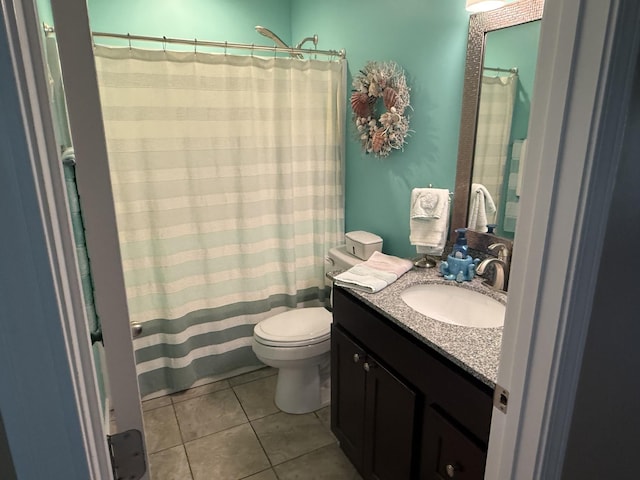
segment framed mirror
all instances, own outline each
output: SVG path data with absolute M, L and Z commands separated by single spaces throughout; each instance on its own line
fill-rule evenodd
M 451 242 L 455 241 L 457 228 L 470 227 L 467 234 L 469 247 L 486 253 L 488 245 L 499 241 L 506 244 L 510 251 L 517 221 L 520 156 L 526 148 L 526 133 L 528 125 L 530 97 L 537 55 L 537 41 L 544 0 L 521 0 L 496 10 L 470 15 L 455 189 L 450 236 Z M 494 233 L 487 233 L 486 224 L 497 224 Z M 477 221 L 478 199 L 483 201 L 479 217 L 482 221 Z M 497 90 L 508 90 L 508 93 L 496 92 L 501 97 L 496 100 L 493 93 Z

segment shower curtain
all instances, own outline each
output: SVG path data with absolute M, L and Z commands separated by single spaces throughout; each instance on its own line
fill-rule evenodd
M 475 151 L 472 182 L 484 185 L 491 195 L 495 205 L 499 207 L 502 193 L 505 168 L 510 138 L 518 75 L 512 74 L 506 77 L 486 76 L 482 78 L 477 126 Z M 488 223 L 495 223 L 495 218 L 492 218 Z
M 143 335 L 134 340 L 140 388 L 143 396 L 177 391 L 260 365 L 251 348 L 252 329 L 256 322 L 290 308 L 320 305 L 325 301 L 324 258 L 328 249 L 342 240 L 344 231 L 343 180 L 345 84 L 345 62 L 334 62 L 187 52 L 154 51 L 96 46 L 95 52 L 128 302 L 131 322 L 143 322 Z

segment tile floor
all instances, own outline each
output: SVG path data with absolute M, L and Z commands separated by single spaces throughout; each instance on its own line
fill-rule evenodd
M 351 480 L 361 478 L 339 448 L 335 438 L 330 431 L 330 413 L 328 407 L 306 415 L 292 415 L 281 412 L 273 402 L 277 370 L 270 368 L 260 370 L 222 381 L 198 387 L 179 393 L 143 402 L 144 419 L 152 480 L 280 480 L 303 479 Z

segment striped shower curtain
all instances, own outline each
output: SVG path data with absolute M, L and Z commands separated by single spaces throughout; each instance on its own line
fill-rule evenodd
M 143 322 L 143 335 L 134 340 L 141 394 L 148 397 L 179 390 L 259 366 L 250 346 L 254 323 L 286 309 L 323 304 L 325 295 L 324 258 L 329 248 L 341 241 L 344 232 L 343 181 L 345 82 L 345 63 L 188 52 L 153 51 L 96 46 L 95 51 L 127 295 L 131 322 Z
M 518 78 L 518 74 L 511 74 L 505 77 L 486 76 L 482 77 L 478 117 L 472 183 L 478 183 L 485 186 L 491 195 L 496 206 L 501 205 L 501 199 L 505 174 L 505 166 L 508 152 Z M 495 223 L 495 219 L 489 219 L 491 223 Z

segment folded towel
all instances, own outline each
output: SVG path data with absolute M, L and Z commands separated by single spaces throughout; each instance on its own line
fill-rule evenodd
M 446 242 L 448 226 L 450 204 L 449 191 L 446 189 L 413 189 L 411 196 L 410 229 L 410 243 L 418 247 L 418 253 L 424 253 L 437 256 L 442 254 Z M 432 194 L 438 198 L 437 206 L 432 209 L 428 209 L 433 216 L 428 217 L 415 215 L 415 211 L 419 209 L 413 207 L 421 202 L 418 202 L 425 192 Z M 431 196 L 426 196 L 427 207 L 431 205 Z
M 395 281 L 406 272 L 412 268 L 413 264 L 411 261 L 388 255 L 378 252 L 374 252 L 368 260 L 349 269 L 334 278 L 334 284 L 340 286 L 361 290 L 370 293 L 376 293 Z
M 468 225 L 468 229 L 484 232 L 488 231 L 486 224 L 493 223 L 496 210 L 495 204 L 491 195 L 484 185 L 474 183 L 471 188 Z
M 449 191 L 446 189 L 424 188 L 413 188 L 411 195 L 411 219 L 439 219 L 445 211 L 449 198 Z

